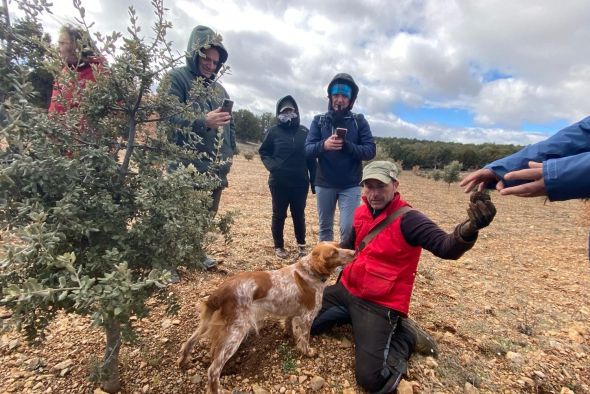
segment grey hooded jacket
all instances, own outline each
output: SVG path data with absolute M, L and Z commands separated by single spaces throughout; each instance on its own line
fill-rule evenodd
M 205 122 L 205 117 L 207 113 L 221 106 L 224 98 L 230 98 L 221 84 L 215 80 L 215 74 L 210 79 L 200 75 L 197 63 L 199 49 L 211 43 L 215 33 L 211 28 L 204 26 L 196 26 L 191 33 L 187 48 L 186 65 L 172 70 L 170 74 L 171 83 L 170 94 L 178 97 L 181 103 L 191 103 L 197 117 L 193 122 L 176 116 L 171 120 L 183 127 L 191 127 L 193 132 L 202 138 L 202 144 L 196 147 L 197 151 L 206 153 L 209 157 L 198 160 L 190 161 L 201 172 L 207 171 L 212 165 L 216 153 L 215 144 L 219 130 L 206 127 Z M 223 141 L 220 151 L 221 159 L 227 162 L 217 169 L 217 175 L 221 178 L 221 187 L 227 187 L 228 183 L 227 178 L 231 164 L 231 159 L 236 151 L 235 126 L 232 119 L 229 124 L 224 126 L 222 133 Z M 190 97 L 190 92 L 192 85 L 200 76 L 202 83 L 210 86 L 212 93 L 210 97 Z M 210 45 L 219 51 L 220 59 L 216 74 L 228 59 L 228 53 L 221 42 Z M 173 137 L 175 143 L 182 146 L 187 144 L 187 137 L 178 131 Z

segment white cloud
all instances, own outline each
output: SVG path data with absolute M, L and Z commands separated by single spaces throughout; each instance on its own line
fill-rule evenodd
M 514 2 L 499 0 L 402 0 L 393 2 L 385 0 L 303 0 L 298 2 L 257 0 L 170 0 L 165 3 L 174 26 L 169 35 L 179 52 L 183 52 L 191 29 L 198 24 L 208 25 L 223 34 L 233 74 L 224 77 L 225 84 L 236 103 L 236 108 L 247 108 L 258 113 L 275 110 L 275 100 L 286 94 L 293 94 L 301 106 L 303 123 L 310 122 L 313 114 L 325 111 L 327 104 L 325 88 L 336 72 L 349 72 L 361 87 L 355 109 L 366 114 L 376 135 L 393 135 L 464 142 L 485 141 L 525 143 L 541 139 L 542 135 L 519 131 L 523 124 L 549 124 L 560 120 L 575 121 L 588 114 L 587 93 L 590 89 L 590 51 L 585 50 L 590 39 L 590 4 L 585 0 L 525 0 Z M 149 3 L 144 0 L 85 1 L 88 19 L 96 22 L 94 29 L 104 32 L 125 31 L 128 4 L 135 7 L 146 33 L 154 19 Z M 391 112 L 396 104 L 456 109 L 473 113 L 475 126 L 446 127 L 427 119 L 423 124 L 410 124 Z M 54 16 L 47 20 L 46 28 L 54 33 L 62 22 L 73 21 L 74 12 L 70 0 L 55 0 Z M 505 79 L 489 80 L 485 76 L 492 72 L 509 76 Z

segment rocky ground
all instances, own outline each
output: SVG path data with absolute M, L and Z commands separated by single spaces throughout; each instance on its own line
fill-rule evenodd
M 410 314 L 438 340 L 441 354 L 438 359 L 416 356 L 412 359 L 406 379 L 400 387 L 400 393 L 590 393 L 590 268 L 587 257 L 586 238 L 590 221 L 586 214 L 587 206 L 581 201 L 549 203 L 540 198 L 524 199 L 502 197 L 492 194 L 499 212 L 493 224 L 482 232 L 476 246 L 458 261 L 443 261 L 424 251 L 422 256 Z M 230 175 L 230 188 L 223 193 L 221 211 L 236 210 L 239 214 L 232 229 L 233 243 L 227 247 L 220 239 L 211 246 L 211 252 L 222 264 L 217 272 L 189 272 L 181 269 L 182 282 L 169 288 L 180 298 L 181 308 L 178 316 L 167 316 L 161 306 L 152 300 L 153 312 L 149 318 L 134 321 L 140 341 L 122 346 L 120 360 L 124 393 L 204 393 L 209 356 L 204 345 L 195 347 L 188 371 L 178 370 L 175 362 L 180 347 L 198 323 L 198 304 L 229 274 L 245 270 L 273 269 L 288 263 L 275 257 L 270 232 L 271 208 L 265 170 L 258 157 L 248 161 L 241 155 L 236 159 Z M 350 327 L 342 327 L 325 336 L 312 338 L 312 345 L 320 352 L 316 358 L 305 358 L 298 354 L 278 323 L 269 321 L 258 336 L 250 336 L 224 370 L 222 385 L 235 393 L 362 393 L 355 383 L 353 351 Z M 91 327 L 87 319 L 75 316 L 62 316 L 50 325 L 47 341 L 32 347 L 17 333 L 3 333 L 0 339 L 0 393 L 90 393 L 99 391 L 87 379 L 104 354 L 103 332 Z M 468 198 L 456 184 L 449 186 L 404 171 L 400 179 L 400 191 L 407 200 L 449 231 L 464 218 Z M 314 198 L 310 194 L 307 207 L 308 244 L 317 240 L 317 219 Z M 296 254 L 292 226 L 288 219 L 285 235 L 292 262 Z

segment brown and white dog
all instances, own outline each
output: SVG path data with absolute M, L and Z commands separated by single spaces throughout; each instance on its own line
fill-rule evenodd
M 220 374 L 225 364 L 235 353 L 250 330 L 258 331 L 258 324 L 268 314 L 287 319 L 291 326 L 297 349 L 306 356 L 315 356 L 315 351 L 309 345 L 310 327 L 321 307 L 323 294 L 327 279 L 336 268 L 350 262 L 354 256 L 354 250 L 338 248 L 335 243 L 323 242 L 315 246 L 310 254 L 293 264 L 277 270 L 269 271 L 243 272 L 228 279 L 201 305 L 201 320 L 197 329 L 181 348 L 178 364 L 180 368 L 186 367 L 192 348 L 201 337 L 207 336 L 211 343 L 211 351 L 212 363 L 208 370 L 208 393 L 218 393 L 220 389 Z

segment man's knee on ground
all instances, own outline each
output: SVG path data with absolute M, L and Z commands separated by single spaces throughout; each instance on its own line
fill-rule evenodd
M 375 392 L 380 390 L 384 386 L 388 379 L 390 375 L 390 373 L 388 369 L 382 365 L 371 365 L 370 364 L 358 365 L 356 367 L 355 376 L 358 384 L 366 390 L 370 392 Z

